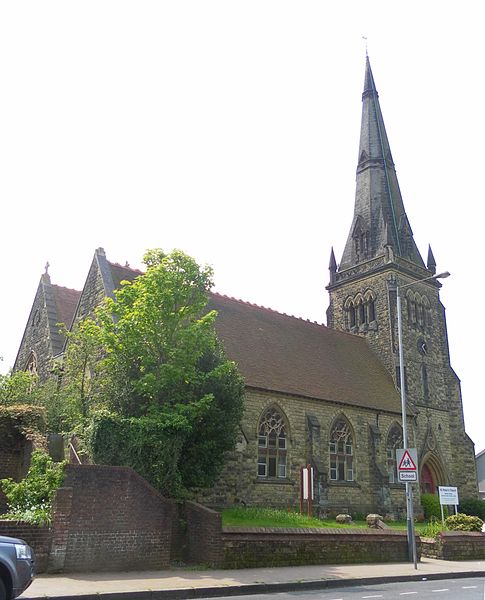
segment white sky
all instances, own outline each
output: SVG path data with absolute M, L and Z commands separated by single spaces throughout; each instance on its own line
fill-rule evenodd
M 103 246 L 110 260 L 138 266 L 147 247 L 178 248 L 215 267 L 216 291 L 325 323 L 329 254 L 332 244 L 339 261 L 352 219 L 365 58 L 365 36 L 404 201 L 418 247 L 425 257 L 430 242 L 440 270 L 449 270 L 453 276 L 443 282 L 442 301 L 446 305 L 452 363 L 462 382 L 466 425 L 478 452 L 484 448 L 481 330 L 483 279 L 479 265 L 483 243 L 484 45 L 481 2 L 297 1 L 106 1 L 34 1 L 0 3 L 0 167 L 2 287 L 0 297 L 0 368 L 5 372 L 13 363 L 41 273 L 48 259 L 53 283 L 81 289 L 96 247 Z

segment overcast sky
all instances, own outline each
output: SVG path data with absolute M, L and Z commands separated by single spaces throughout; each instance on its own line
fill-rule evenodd
M 484 449 L 482 370 L 483 275 L 480 271 L 484 235 L 483 144 L 485 137 L 484 42 L 481 2 L 273 1 L 57 1 L 34 1 L 0 3 L 0 167 L 2 288 L 0 298 L 0 369 L 5 373 L 13 364 L 40 277 L 48 260 L 52 282 L 81 290 L 95 249 L 104 246 L 109 260 L 139 267 L 146 248 L 182 249 L 215 269 L 216 291 L 325 323 L 329 255 L 332 244 L 339 261 L 352 219 L 364 73 L 366 35 L 371 63 L 408 217 L 424 259 L 430 242 L 440 270 L 452 272 L 440 293 L 447 312 L 452 365 L 462 381 L 466 426 L 479 451 Z

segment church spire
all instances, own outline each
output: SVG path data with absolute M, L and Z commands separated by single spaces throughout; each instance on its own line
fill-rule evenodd
M 356 191 L 354 213 L 354 218 L 341 261 L 339 271 L 344 270 L 355 265 L 388 253 L 390 248 L 395 256 L 402 257 L 422 267 L 424 263 L 414 241 L 412 231 L 406 215 L 390 148 L 379 102 L 379 98 L 369 60 L 367 55 L 365 71 L 361 127 L 356 182 Z

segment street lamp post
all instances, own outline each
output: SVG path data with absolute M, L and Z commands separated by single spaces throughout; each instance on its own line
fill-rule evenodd
M 398 335 L 399 357 L 400 381 L 401 405 L 402 419 L 403 441 L 404 451 L 408 450 L 407 416 L 406 405 L 407 407 L 405 385 L 402 322 L 401 297 L 401 290 L 425 281 L 445 278 L 449 276 L 450 272 L 443 272 L 408 284 L 400 285 L 396 285 L 397 305 Z M 407 535 L 409 556 L 414 564 L 414 568 L 417 569 L 416 547 L 414 529 L 413 500 L 413 492 L 411 483 L 406 480 L 405 484 L 407 527 Z

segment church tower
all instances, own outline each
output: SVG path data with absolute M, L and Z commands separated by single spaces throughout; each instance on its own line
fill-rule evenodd
M 366 337 L 369 344 L 390 371 L 398 388 L 400 382 L 396 302 L 396 287 L 400 286 L 402 302 L 404 373 L 409 412 L 415 416 L 410 421 L 410 445 L 416 445 L 420 462 L 421 491 L 435 492 L 437 485 L 459 485 L 461 498 L 476 496 L 477 490 L 473 443 L 465 433 L 459 380 L 450 365 L 445 310 L 439 298 L 440 282 L 432 278 L 436 273 L 436 262 L 430 247 L 425 264 L 413 238 L 413 233 L 405 210 L 368 56 L 366 60 L 360 139 L 358 157 L 354 216 L 339 266 L 332 249 L 329 266 L 330 281 L 327 287 L 330 297 L 327 319 L 329 327 Z

